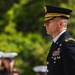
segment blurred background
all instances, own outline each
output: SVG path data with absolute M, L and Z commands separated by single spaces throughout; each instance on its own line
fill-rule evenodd
M 46 31 L 43 25 L 44 17 L 45 13 L 44 12 L 44 7 L 46 4 L 58 6 L 62 7 L 66 7 L 71 9 L 74 11 L 71 14 L 71 18 L 69 19 L 68 26 L 68 31 L 75 39 L 75 0 L 0 0 L 0 51 L 7 52 L 17 52 L 18 54 L 17 58 L 16 56 L 15 64 L 15 68 L 17 68 L 19 72 L 21 72 L 22 75 L 35 75 L 35 73 L 33 71 L 33 67 L 37 65 L 46 65 L 46 60 L 47 54 L 49 50 L 51 44 L 52 38 L 52 37 L 46 34 Z

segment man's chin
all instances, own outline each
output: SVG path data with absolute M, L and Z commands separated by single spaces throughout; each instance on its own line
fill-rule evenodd
M 51 33 L 47 32 L 48 35 Z

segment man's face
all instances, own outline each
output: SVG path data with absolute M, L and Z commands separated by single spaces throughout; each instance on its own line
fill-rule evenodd
M 10 74 L 13 75 L 20 75 L 17 73 L 13 73 L 15 74 Z
M 6 59 L 4 59 L 3 62 L 6 68 L 13 67 L 14 63 L 14 60 Z
M 2 63 L 2 59 L 0 57 L 0 67 Z
M 58 26 L 57 28 L 58 24 L 56 20 L 56 18 L 55 18 L 51 20 L 50 20 L 45 23 L 44 24 L 45 28 L 46 27 L 47 34 L 51 34 L 52 35 L 56 33 L 58 28 Z
M 10 65 L 9 66 L 10 62 L 8 59 L 4 59 L 3 62 L 6 68 L 8 69 Z

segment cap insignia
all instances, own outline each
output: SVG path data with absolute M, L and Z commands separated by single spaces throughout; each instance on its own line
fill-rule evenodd
M 47 13 L 47 9 L 48 8 L 44 7 L 46 13 Z

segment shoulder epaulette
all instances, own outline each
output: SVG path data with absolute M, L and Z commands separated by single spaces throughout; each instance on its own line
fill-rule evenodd
M 68 38 L 64 40 L 66 41 L 64 42 L 67 42 L 71 40 L 75 41 L 75 39 L 73 38 Z

